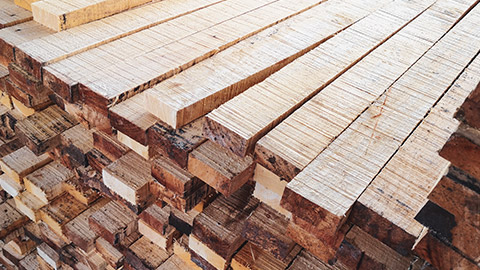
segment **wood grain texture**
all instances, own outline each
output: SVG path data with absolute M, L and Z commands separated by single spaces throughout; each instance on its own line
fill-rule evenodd
M 35 154 L 39 155 L 55 147 L 61 143 L 60 134 L 70 128 L 78 124 L 77 121 L 64 111 L 57 106 L 53 105 L 44 110 L 37 113 L 20 121 L 16 124 L 15 129 L 20 138 Z
M 207 140 L 203 137 L 202 128 L 203 119 L 198 120 L 193 122 L 178 129 L 174 129 L 163 123 L 158 122 L 147 131 L 149 145 L 154 148 L 159 154 L 169 158 L 183 168 L 187 167 L 189 153 L 201 144 Z
M 15 203 L 12 198 L 0 204 L 0 213 L 1 217 L 0 228 L 0 238 L 3 238 L 16 229 L 22 226 L 26 222 L 28 218 L 20 213 L 20 212 L 16 210 Z
M 242 158 L 232 153 L 228 150 L 218 145 L 211 141 L 207 141 L 191 152 L 189 156 L 188 167 L 189 172 L 205 182 L 219 192 L 228 197 L 245 184 L 253 176 L 254 166 L 253 157 L 247 156 Z
M 134 152 L 129 152 L 103 169 L 102 175 L 104 184 L 113 191 L 133 205 L 137 205 L 144 206 L 149 199 L 150 196 L 149 191 L 149 184 L 152 180 L 152 177 L 150 173 L 150 163 Z
M 93 131 L 93 144 L 96 150 L 100 151 L 105 156 L 112 161 L 115 161 L 121 157 L 129 151 L 129 148 L 118 141 L 115 137 L 105 133 L 101 131 Z
M 129 264 L 132 269 L 155 269 L 158 267 L 170 257 L 171 253 L 164 250 L 153 243 L 145 237 L 142 237 L 130 246 L 126 253 L 125 262 Z
M 289 252 L 288 256 L 283 260 L 276 258 L 269 252 L 255 245 L 248 241 L 238 252 L 233 258 L 231 265 L 232 269 L 237 270 L 257 269 L 272 270 L 276 269 L 280 270 L 287 269 L 286 268 L 298 254 L 302 248 L 297 245 Z
M 31 12 L 20 7 L 16 6 L 14 2 L 10 0 L 3 0 L 0 2 L 0 6 L 2 6 L 2 9 L 0 13 L 0 29 L 6 27 L 7 27 L 21 23 L 32 19 L 32 14 Z
M 43 154 L 39 156 L 35 155 L 29 148 L 25 146 L 7 155 L 0 159 L 0 165 L 4 173 L 19 184 L 23 183 L 23 177 L 33 172 L 37 169 L 47 164 L 51 161 L 47 154 Z

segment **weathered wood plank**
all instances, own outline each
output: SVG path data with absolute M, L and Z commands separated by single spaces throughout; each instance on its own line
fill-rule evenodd
M 0 217 L 1 215 L 0 223 L 0 238 L 4 239 L 3 238 L 16 229 L 22 226 L 27 221 L 27 217 L 23 215 L 16 209 L 12 198 L 6 201 L 0 204 Z
M 39 156 L 35 155 L 29 148 L 25 146 L 0 159 L 0 164 L 2 171 L 17 183 L 22 184 L 23 182 L 23 177 L 24 177 L 38 169 L 47 164 L 51 161 L 47 154 L 43 154 Z
M 255 164 L 252 157 L 248 156 L 242 158 L 230 152 L 230 151 L 211 141 L 207 141 L 198 147 L 189 154 L 188 167 L 189 172 L 202 180 L 219 192 L 228 197 L 244 185 L 253 175 Z
M 205 136 L 242 157 L 251 152 L 259 139 L 335 79 L 384 42 L 393 34 L 401 29 L 433 2 L 411 3 L 403 2 L 399 3 L 394 3 L 372 13 L 296 60 L 260 83 L 250 88 L 240 95 L 229 101 L 207 115 L 204 130 Z M 327 71 L 320 74 L 314 72 L 319 69 Z M 374 27 L 375 35 L 369 33 Z M 401 9 L 404 14 L 399 14 Z
M 52 200 L 64 192 L 63 187 L 63 183 L 69 180 L 74 177 L 74 172 L 70 170 L 64 166 L 56 162 L 52 162 L 28 175 L 24 177 L 25 189 L 30 192 L 34 195 L 38 197 L 43 203 L 48 204 Z
M 142 237 L 138 240 L 132 244 L 126 252 L 125 262 L 129 264 L 132 269 L 137 269 L 141 270 L 148 269 L 155 269 L 158 267 L 169 258 L 171 254 L 153 243 L 145 237 Z
M 124 155 L 129 151 L 129 148 L 118 141 L 116 138 L 101 131 L 93 131 L 93 143 L 95 148 L 112 161 L 115 161 Z
M 35 154 L 39 155 L 55 147 L 61 143 L 60 134 L 70 128 L 78 124 L 77 121 L 64 111 L 57 106 L 53 105 L 44 110 L 34 114 L 16 123 L 15 130 L 20 138 Z
M 298 254 L 302 248 L 297 245 L 289 252 L 287 257 L 283 260 L 279 259 L 275 257 L 269 252 L 255 245 L 248 241 L 238 252 L 233 258 L 232 261 L 231 266 L 233 270 L 243 270 L 254 269 L 275 270 L 275 269 L 282 270 L 286 268 Z
M 149 199 L 150 198 L 149 187 L 152 177 L 150 171 L 150 164 L 140 156 L 133 152 L 129 152 L 103 169 L 102 175 L 103 177 L 103 181 L 107 187 L 119 195 L 133 205 L 139 205 L 140 207 L 144 206 Z
M 116 269 L 120 268 L 123 264 L 125 257 L 122 253 L 108 242 L 108 241 L 101 237 L 100 237 L 96 239 L 95 244 L 96 249 L 114 269 Z
M 13 1 L 9 0 L 1 0 L 0 5 L 2 8 L 0 11 L 0 29 L 6 27 L 21 23 L 32 19 L 32 13 L 29 11 L 15 5 Z
M 27 191 L 23 191 L 23 192 L 18 195 L 18 196 L 14 198 L 16 207 L 17 210 L 22 213 L 33 221 L 36 222 L 40 221 L 41 218 L 40 211 L 41 208 L 47 204 L 44 202 L 31 193 Z

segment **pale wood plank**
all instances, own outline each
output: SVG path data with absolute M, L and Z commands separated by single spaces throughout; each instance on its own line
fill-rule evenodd
M 0 0 L 0 29 L 31 20 L 32 18 L 32 13 L 29 11 L 16 5 L 15 5 L 14 1 L 10 0 Z
M 243 156 L 252 151 L 255 144 L 259 139 L 295 110 L 356 63 L 363 57 L 386 41 L 391 35 L 401 29 L 415 17 L 429 6 L 432 2 L 415 3 L 411 2 L 395 2 L 369 15 L 327 41 L 274 74 L 262 82 L 250 88 L 240 95 L 221 106 L 206 116 L 205 135 L 212 140 L 230 149 L 237 154 Z M 325 72 L 318 73 L 319 68 Z M 371 33 L 371 29 L 375 29 L 375 33 Z

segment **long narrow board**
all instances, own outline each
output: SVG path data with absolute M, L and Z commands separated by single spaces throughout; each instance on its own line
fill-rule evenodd
M 19 44 L 15 52 L 15 57 L 16 63 L 26 71 L 38 79 L 42 80 L 42 74 L 41 70 L 44 65 L 51 64 L 66 58 L 135 33 L 157 25 L 216 3 L 223 0 L 209 0 L 205 1 L 195 0 L 166 0 L 147 5 L 73 28 L 41 38 Z M 37 23 L 34 24 L 52 32 L 55 32 Z M 61 44 L 62 49 L 57 46 Z
M 180 127 L 208 113 L 222 104 L 270 75 L 360 19 L 390 1 L 374 1 L 368 4 L 360 4 L 354 1 L 328 1 L 261 32 L 222 52 L 163 82 L 146 92 L 145 103 L 149 111 L 163 121 L 176 128 Z
M 454 66 L 442 60 L 468 43 L 479 40 L 474 31 L 460 32 L 469 28 L 480 13 L 480 6 L 473 10 L 450 31 L 400 78 L 385 93 L 379 100 L 378 105 L 371 106 L 364 112 L 339 136 L 299 174 L 288 184 L 282 199 L 282 205 L 293 214 L 299 216 L 299 220 L 308 224 L 310 230 L 320 237 L 328 235 L 335 231 L 345 222 L 354 203 L 384 166 L 434 105 L 448 89 L 450 85 L 479 50 L 480 46 L 463 50 L 464 53 L 454 58 Z M 454 41 L 458 47 L 449 45 Z M 313 217 L 310 213 L 317 213 Z
M 6 27 L 21 23 L 32 19 L 32 13 L 26 9 L 16 6 L 13 0 L 0 0 L 0 29 Z
M 57 83 L 68 93 L 77 86 L 83 100 L 90 105 L 105 113 L 110 105 L 126 99 L 181 71 L 246 38 L 290 17 L 298 14 L 318 4 L 321 1 L 307 0 L 293 3 L 286 0 L 277 0 L 247 1 L 231 0 L 195 12 L 126 37 L 51 65 L 44 69 L 49 81 L 53 83 Z M 139 40 L 144 41 L 139 44 Z
M 39 23 L 58 32 L 64 30 L 103 18 L 132 8 L 146 3 L 153 0 L 95 0 L 73 1 L 66 2 L 59 0 L 43 0 L 31 4 L 32 11 L 34 20 Z
M 463 4 L 453 1 L 438 1 L 426 11 L 395 35 L 338 78 L 258 141 L 255 149 L 256 161 L 286 181 L 290 181 L 322 152 L 327 148 L 329 144 L 347 128 L 355 118 L 371 105 L 379 102 L 378 97 L 385 93 L 392 84 L 413 64 L 440 39 L 445 32 L 449 30 L 471 5 Z M 418 31 L 423 31 L 422 39 L 418 38 Z M 302 134 L 294 137 L 290 134 Z
M 390 4 L 372 13 L 285 67 L 262 82 L 250 88 L 240 95 L 221 106 L 206 116 L 205 136 L 229 149 L 239 155 L 243 156 L 252 151 L 256 142 L 264 135 L 321 90 L 332 81 L 343 73 L 401 29 L 433 3 L 431 2 L 408 2 L 403 1 Z M 319 73 L 320 68 L 323 72 Z
M 351 220 L 361 228 L 402 254 L 408 253 L 419 236 L 423 227 L 413 218 L 425 203 L 428 195 L 444 173 L 448 165 L 447 161 L 440 157 L 437 152 L 445 143 L 458 126 L 458 122 L 452 118 L 454 113 L 478 82 L 478 78 L 480 70 L 480 58 L 476 57 L 459 79 L 455 81 L 453 85 L 406 141 L 398 151 L 376 176 L 354 205 L 351 215 Z M 442 52 L 447 54 L 452 53 L 457 49 L 451 48 L 451 52 L 444 48 L 459 38 L 469 39 L 464 36 L 458 37 L 460 31 L 457 30 L 448 34 L 437 49 L 432 49 L 431 54 L 442 56 Z M 476 6 L 458 25 L 458 29 L 468 29 L 473 21 L 478 20 L 480 13 L 480 8 Z M 467 50 L 462 50 L 462 54 L 457 54 L 455 60 L 466 65 L 473 52 L 477 53 L 480 48 L 470 48 L 467 55 Z M 455 64 L 455 73 L 458 73 L 459 66 Z M 441 77 L 447 76 L 445 72 L 441 72 Z M 448 69 L 453 72 L 451 64 Z M 467 31 L 460 35 L 467 35 Z M 375 227 L 380 229 L 371 230 Z M 418 110 L 419 106 L 413 109 Z

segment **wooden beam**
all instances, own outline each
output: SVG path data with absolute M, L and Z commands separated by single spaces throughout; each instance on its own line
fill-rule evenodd
M 372 13 L 285 67 L 262 82 L 252 87 L 240 95 L 221 106 L 206 116 L 204 133 L 208 138 L 241 156 L 251 153 L 257 141 L 294 111 L 319 92 L 327 85 L 388 39 L 392 35 L 401 29 L 429 6 L 432 2 L 420 4 L 391 4 Z M 402 18 L 396 18 L 396 14 L 401 10 L 409 10 L 411 7 L 410 13 L 405 13 Z M 376 27 L 378 35 L 369 36 L 366 29 L 370 29 Z M 327 71 L 320 74 L 314 72 L 320 68 Z M 381 21 L 390 22 L 383 24 L 377 24 Z M 311 63 L 319 63 L 314 68 Z M 353 49 L 345 50 L 345 46 Z M 337 60 L 332 59 L 334 54 Z M 351 41 L 351 45 L 346 44 Z
M 462 128 L 451 136 L 439 153 L 442 157 L 448 160 L 455 166 L 463 170 L 477 179 L 480 179 L 480 166 L 477 164 L 480 160 L 480 142 L 476 142 L 471 138 L 475 135 L 469 135 L 465 129 L 469 129 L 466 127 Z
M 133 152 L 129 152 L 103 169 L 102 175 L 103 177 L 103 181 L 106 186 L 133 205 L 144 205 L 149 199 L 149 184 L 152 180 L 150 172 L 150 164 L 140 156 Z
M 154 203 L 144 210 L 139 216 L 140 219 L 151 227 L 161 233 L 164 233 L 167 228 L 169 224 L 170 211 L 170 207 L 162 207 L 156 203 Z
M 165 229 L 160 228 L 160 231 L 155 228 L 151 226 L 141 219 L 138 222 L 138 229 L 141 234 L 155 244 L 164 250 L 171 250 L 173 243 L 177 238 L 181 236 L 181 234 L 176 228 L 169 224 Z
M 16 182 L 6 174 L 2 174 L 1 176 L 0 174 L 0 187 L 11 196 L 14 197 L 18 196 L 20 192 L 24 190 L 23 186 L 17 182 Z
M 37 1 L 40 1 L 38 0 L 14 0 L 15 5 L 16 5 L 25 9 L 31 11 L 31 4 Z
M 36 222 L 40 221 L 41 218 L 40 211 L 41 208 L 47 204 L 28 191 L 24 191 L 14 198 L 15 202 L 16 208 L 20 212 L 22 213 L 33 221 Z
M 188 168 L 189 172 L 202 180 L 219 192 L 228 197 L 245 184 L 253 175 L 254 168 L 255 164 L 252 157 L 248 156 L 242 158 L 232 153 L 228 150 L 210 141 L 207 141 L 189 154 Z
M 74 173 L 70 170 L 64 166 L 56 162 L 52 162 L 28 175 L 24 177 L 25 189 L 33 194 L 39 198 L 43 203 L 47 204 L 55 198 L 64 192 L 63 187 L 63 183 L 69 180 L 74 177 Z
M 35 154 L 39 155 L 55 147 L 61 143 L 60 134 L 70 128 L 78 124 L 76 120 L 57 106 L 53 105 L 44 110 L 16 123 L 15 129 L 20 138 Z
M 49 265 L 54 269 L 58 269 L 61 267 L 62 263 L 61 263 L 59 254 L 53 249 L 45 243 L 41 243 L 37 248 L 38 256 L 41 258 Z
M 72 196 L 78 201 L 83 204 L 87 206 L 91 205 L 94 201 L 98 199 L 100 195 L 99 194 L 98 192 L 90 188 L 84 183 L 79 179 L 81 178 L 76 176 L 64 182 L 63 181 L 63 185 L 62 189 Z
M 169 158 L 183 168 L 187 167 L 189 153 L 192 151 L 206 140 L 203 136 L 202 129 L 203 119 L 199 119 L 178 129 L 173 129 L 166 124 L 159 122 L 152 126 L 147 132 L 149 145 L 159 154 Z
M 219 197 L 208 206 L 194 220 L 194 224 L 192 232 L 190 236 L 190 248 L 219 269 L 223 269 L 230 261 L 235 251 L 246 241 L 241 235 L 246 219 L 258 205 L 258 200 L 251 197 L 251 187 L 245 186 L 227 198 L 223 196 Z M 217 259 L 210 261 L 209 254 Z M 206 253 L 201 251 L 204 250 L 209 250 L 214 253 Z
M 331 266 L 327 264 L 326 264 L 318 259 L 312 254 L 306 250 L 302 250 L 298 256 L 295 259 L 291 265 L 288 269 L 289 270 L 298 270 L 311 269 L 328 270 L 332 269 L 337 270 L 344 269 L 342 268 L 338 268 L 335 266 Z
M 178 128 L 208 113 L 230 99 L 241 93 L 250 87 L 260 82 L 273 73 L 326 40 L 385 3 L 387 1 L 377 1 L 362 8 L 342 1 L 331 1 L 312 8 L 249 38 L 165 81 L 148 90 L 144 99 L 147 109 L 154 115 L 170 125 Z M 191 78 L 208 78 L 208 80 L 200 80 Z M 317 17 L 319 13 L 325 14 L 325 16 Z
M 101 131 L 93 131 L 93 143 L 95 148 L 112 161 L 115 161 L 124 155 L 129 151 L 129 148 L 118 141 L 116 138 Z
M 23 70 L 17 65 L 15 63 L 11 63 L 8 65 L 9 75 L 9 79 L 15 86 L 19 88 L 24 92 L 32 97 L 32 99 L 41 100 L 48 99 L 48 96 L 53 92 L 44 86 L 42 82 L 34 77 Z M 11 95 L 16 97 L 12 92 Z
M 150 160 L 155 154 L 152 150 L 150 146 L 145 146 L 139 143 L 132 138 L 126 135 L 119 131 L 117 131 L 117 138 L 119 142 L 120 142 L 147 160 Z
M 16 229 L 22 226 L 27 221 L 27 217 L 21 214 L 21 212 L 17 211 L 16 207 L 15 207 L 13 199 L 10 199 L 0 204 L 0 217 L 1 215 L 0 224 L 0 238 L 4 239 L 3 238 Z
M 478 269 L 478 266 L 473 263 L 452 249 L 447 245 L 434 236 L 432 232 L 425 231 L 420 237 L 418 242 L 414 247 L 414 252 L 429 262 L 435 267 L 440 270 L 455 269 Z
M 253 180 L 255 181 L 255 189 L 253 195 L 262 202 L 266 204 L 274 209 L 281 214 L 287 217 L 287 218 L 291 218 L 291 213 L 285 209 L 280 205 L 280 202 L 284 192 L 287 182 L 283 180 L 272 172 L 257 163 L 255 169 Z
M 10 178 L 19 184 L 23 184 L 23 178 L 29 174 L 49 163 L 51 160 L 46 153 L 39 156 L 35 155 L 28 147 L 25 146 L 7 155 L 0 159 L 0 165 L 3 172 Z
M 70 3 L 53 0 L 43 0 L 31 4 L 32 11 L 34 20 L 39 23 L 57 32 L 100 19 L 116 14 L 134 7 L 152 1 L 150 0 L 138 0 L 130 1 L 126 0 L 118 1 L 107 0 L 97 1 L 69 2 Z
M 58 235 L 64 235 L 64 226 L 69 222 L 80 214 L 87 209 L 87 206 L 77 201 L 74 197 L 67 193 L 57 198 L 47 205 L 40 210 L 41 214 L 41 219 Z
M 32 13 L 29 11 L 15 5 L 13 1 L 7 0 L 1 0 L 0 2 L 0 6 L 2 6 L 2 12 L 0 12 L 0 29 L 6 27 L 7 27 L 21 23 L 32 19 Z
M 261 203 L 246 220 L 245 225 L 241 235 L 251 243 L 260 248 L 266 252 L 270 252 L 273 256 L 283 261 L 290 253 L 296 244 L 294 241 L 286 236 L 287 228 L 289 223 L 288 219 L 276 211 L 272 208 L 265 204 Z
M 157 268 L 170 257 L 171 253 L 164 250 L 150 241 L 147 237 L 142 237 L 131 245 L 126 252 L 125 262 L 128 263 L 131 269 L 147 270 L 145 269 L 155 269 Z
M 235 270 L 263 269 L 268 270 L 274 270 L 276 269 L 281 270 L 286 269 L 289 265 L 302 249 L 301 247 L 297 245 L 289 252 L 287 257 L 283 260 L 279 259 L 275 257 L 269 252 L 255 245 L 250 242 L 247 242 L 232 259 L 231 267 Z
M 124 265 L 123 264 L 125 257 L 122 253 L 108 242 L 108 241 L 101 237 L 100 237 L 96 239 L 95 244 L 96 249 L 105 259 L 109 264 L 111 266 L 115 269 L 117 269 Z
M 186 262 L 176 255 L 171 255 L 173 256 L 170 256 L 168 260 L 167 260 L 159 266 L 156 270 L 178 270 L 191 269 L 191 266 Z
M 187 68 L 238 42 L 271 26 L 318 4 L 318 1 L 306 0 L 293 4 L 284 0 L 280 1 L 265 0 L 244 2 L 240 5 L 226 1 L 170 21 L 169 24 L 161 24 L 99 47 L 101 50 L 88 51 L 53 64 L 44 69 L 44 74 L 59 81 L 65 81 L 65 88 L 77 87 L 81 97 L 86 103 L 96 107 L 100 111 L 107 112 L 110 105 L 118 103 Z M 230 8 L 227 16 L 214 16 L 226 8 Z M 238 26 L 241 21 L 257 20 L 253 24 Z M 154 38 L 157 33 L 172 33 L 163 35 L 170 38 Z M 109 52 L 102 57 L 97 57 L 100 51 Z M 91 79 L 91 75 L 101 79 L 102 83 Z M 133 67 L 144 67 L 135 69 L 135 73 L 130 72 Z M 198 22 L 202 16 L 209 19 Z M 140 45 L 136 40 L 146 40 Z M 215 34 L 216 39 L 206 38 Z M 158 57 L 165 59 L 165 61 L 157 61 Z M 94 61 L 85 61 L 85 56 Z M 67 74 L 66 69 L 75 71 Z M 124 59 L 121 63 L 116 59 Z M 182 26 L 181 31 L 177 26 Z
M 109 200 L 105 198 L 101 198 L 92 204 L 89 208 L 69 222 L 64 226 L 65 234 L 69 240 L 73 242 L 77 246 L 86 252 L 92 251 L 95 247 L 95 239 L 98 237 L 95 232 L 90 229 L 89 224 L 89 217 L 109 202 Z
M 88 219 L 90 229 L 113 245 L 117 245 L 130 235 L 137 231 L 137 216 L 126 207 L 114 201 L 111 201 L 99 209 L 92 213 Z

